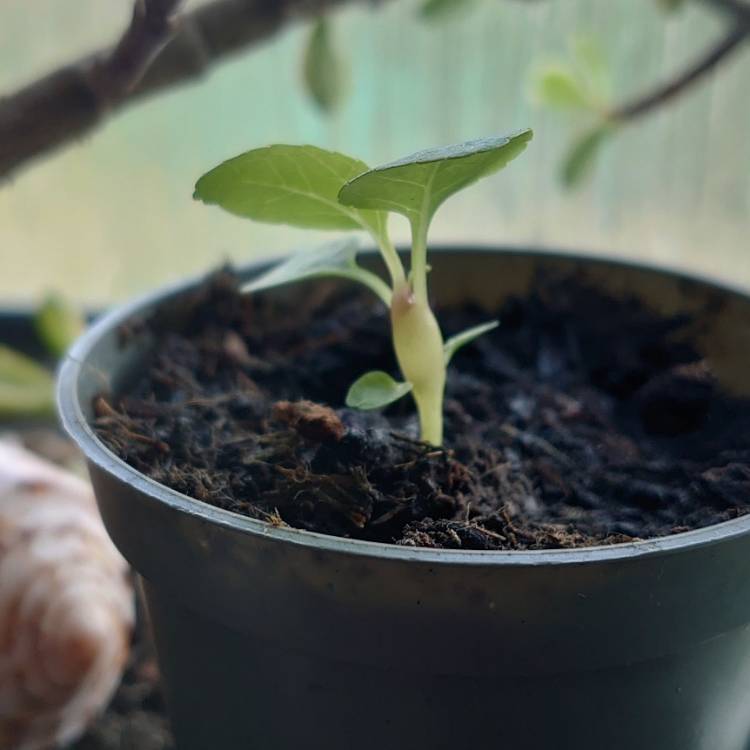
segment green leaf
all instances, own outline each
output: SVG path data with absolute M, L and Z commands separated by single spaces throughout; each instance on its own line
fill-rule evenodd
M 456 352 L 461 348 L 485 333 L 498 327 L 500 322 L 496 320 L 478 325 L 468 329 L 446 340 L 444 344 L 444 361 L 447 366 Z
M 587 132 L 574 142 L 563 162 L 561 173 L 561 180 L 565 186 L 571 188 L 577 186 L 587 177 L 591 174 L 602 145 L 610 134 L 612 130 L 611 126 L 601 125 Z
M 243 286 L 243 292 L 255 292 L 310 278 L 329 275 L 356 267 L 356 255 L 359 249 L 359 243 L 356 238 L 348 237 L 341 240 L 336 240 L 309 250 L 300 251 Z
M 31 359 L 0 343 L 0 416 L 5 418 L 44 415 L 52 414 L 54 410 L 54 380 L 52 374 Z
M 569 41 L 571 53 L 569 62 L 549 64 L 538 71 L 534 81 L 534 92 L 538 101 L 542 104 L 562 110 L 594 111 L 600 112 L 606 109 L 606 102 L 610 99 L 611 77 L 606 57 L 597 38 L 589 34 L 578 34 Z
M 360 410 L 370 410 L 383 407 L 399 399 L 411 391 L 413 387 L 411 383 L 395 381 L 391 376 L 382 371 L 372 371 L 365 374 L 352 384 L 346 396 L 346 406 Z
M 357 281 L 364 284 L 383 300 L 386 305 L 390 305 L 391 292 L 389 287 L 376 275 L 357 265 L 356 256 L 359 249 L 359 243 L 356 238 L 348 237 L 341 240 L 337 240 L 312 249 L 293 254 L 287 259 L 244 286 L 243 291 L 251 293 L 307 279 L 319 277 L 339 277 Z
M 559 109 L 567 110 L 576 109 L 589 109 L 591 103 L 582 82 L 578 79 L 572 70 L 562 65 L 550 65 L 539 72 L 535 85 L 536 96 L 542 104 Z
M 426 150 L 366 172 L 347 182 L 339 192 L 339 199 L 343 204 L 364 209 L 395 212 L 404 215 L 413 223 L 427 223 L 440 205 L 449 197 L 474 182 L 499 170 L 523 151 L 532 136 L 532 131 L 527 129 L 506 137 L 485 138 L 447 147 Z
M 40 338 L 50 352 L 56 356 L 62 356 L 73 342 L 83 330 L 85 326 L 84 318 L 79 311 L 65 301 L 59 294 L 51 293 L 44 301 L 35 314 L 34 321 L 36 330 Z
M 419 10 L 419 15 L 424 19 L 430 21 L 441 21 L 456 17 L 472 9 L 476 4 L 476 0 L 424 0 Z
M 386 215 L 373 211 L 361 211 L 338 203 L 338 192 L 348 180 L 368 169 L 366 163 L 345 155 L 311 146 L 273 145 L 249 151 L 221 164 L 201 177 L 195 187 L 194 198 L 212 205 L 217 205 L 234 214 L 263 222 L 287 224 L 299 227 L 321 229 L 366 229 L 381 238 L 385 233 Z
M 346 88 L 346 73 L 344 65 L 333 45 L 329 23 L 323 16 L 313 26 L 305 50 L 303 70 L 305 83 L 310 96 L 323 112 L 332 112 L 343 100 Z

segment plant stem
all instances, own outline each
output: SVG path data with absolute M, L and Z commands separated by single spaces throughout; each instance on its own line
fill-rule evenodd
M 403 376 L 413 385 L 412 394 L 417 406 L 420 422 L 421 439 L 434 445 L 441 445 L 443 434 L 443 399 L 446 376 L 442 334 L 433 313 L 426 300 L 420 300 L 407 281 L 394 290 L 391 306 L 391 318 L 394 347 Z
M 443 387 L 432 394 L 414 390 L 413 395 L 418 410 L 420 425 L 420 436 L 421 440 L 435 446 L 441 446 L 443 441 Z
M 342 278 L 361 283 L 368 288 L 384 303 L 386 307 L 390 307 L 392 299 L 392 291 L 390 286 L 378 275 L 356 265 L 356 268 L 342 270 L 336 269 L 328 270 L 325 275 L 329 277 L 335 277 Z
M 386 231 L 380 236 L 374 235 L 378 245 L 381 255 L 389 273 L 393 289 L 395 289 L 405 281 L 405 272 L 400 258 L 394 246 L 387 233 Z
M 428 222 L 421 219 L 417 220 L 411 222 L 412 238 L 411 269 L 410 274 L 415 297 L 421 303 L 428 305 L 427 282 L 427 264 L 426 260 L 427 252 L 427 238 Z
M 427 234 L 429 223 L 426 211 L 422 211 L 421 217 L 411 220 L 412 244 L 410 278 L 399 285 L 395 285 L 391 308 L 391 316 L 394 345 L 402 374 L 413 386 L 412 394 L 417 406 L 422 440 L 438 446 L 442 444 L 443 434 L 443 402 L 446 374 L 443 336 L 429 304 L 427 284 Z

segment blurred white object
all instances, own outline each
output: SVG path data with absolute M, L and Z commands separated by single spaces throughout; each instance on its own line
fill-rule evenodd
M 126 564 L 106 535 L 89 484 L 8 441 L 0 440 L 0 750 L 46 750 L 74 740 L 106 705 L 119 682 L 126 661 L 134 618 L 134 600 Z

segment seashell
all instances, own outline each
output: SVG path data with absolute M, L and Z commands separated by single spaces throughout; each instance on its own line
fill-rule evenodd
M 127 658 L 134 619 L 134 596 L 126 564 L 106 535 L 89 484 L 10 442 L 0 440 L 0 747 L 4 750 L 47 750 L 75 740 L 107 704 L 118 684 Z

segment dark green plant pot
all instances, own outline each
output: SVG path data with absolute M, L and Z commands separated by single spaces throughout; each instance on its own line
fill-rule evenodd
M 153 342 L 143 338 L 121 345 L 119 326 L 189 292 L 193 282 L 155 295 L 106 316 L 79 341 L 60 373 L 59 400 L 64 425 L 86 454 L 105 524 L 119 548 L 141 576 L 152 620 L 175 734 L 181 750 L 346 750 L 504 748 L 522 750 L 744 750 L 750 736 L 750 517 L 654 541 L 579 550 L 501 553 L 414 549 L 342 539 L 269 525 L 217 509 L 163 487 L 128 467 L 102 444 L 89 427 L 92 396 L 103 388 L 121 389 L 147 358 Z M 710 283 L 640 266 L 557 254 L 496 249 L 444 250 L 433 253 L 431 281 L 436 298 L 444 307 L 469 298 L 494 308 L 510 293 L 524 293 L 539 268 L 579 274 L 617 294 L 632 294 L 664 312 L 699 310 L 712 301 L 700 347 L 728 388 L 750 390 L 750 297 Z M 296 286 L 276 293 L 306 294 Z

